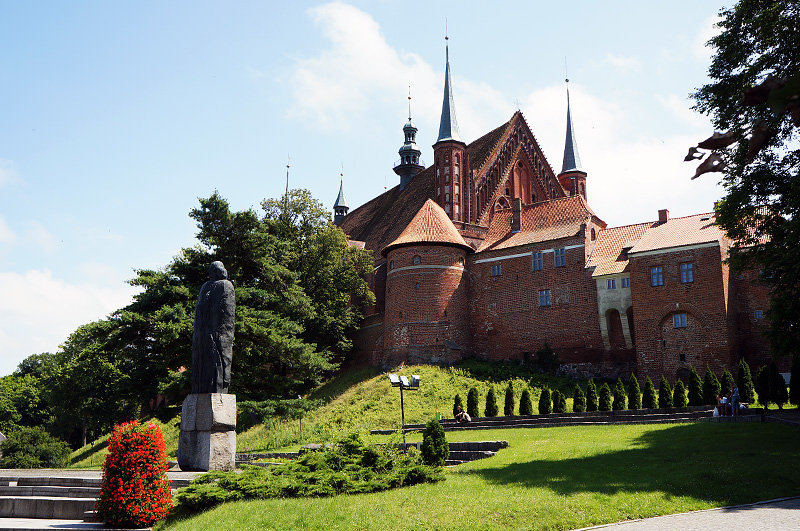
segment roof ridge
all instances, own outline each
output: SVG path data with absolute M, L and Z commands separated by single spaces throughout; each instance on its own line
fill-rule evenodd
M 623 225 L 612 227 L 607 227 L 604 229 L 600 229 L 604 231 L 609 231 L 611 230 L 624 228 L 637 226 L 641 225 L 657 223 L 657 219 L 652 221 L 648 221 Z

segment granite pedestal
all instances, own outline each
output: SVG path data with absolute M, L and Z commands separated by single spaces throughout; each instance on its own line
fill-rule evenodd
M 231 394 L 213 393 L 189 394 L 183 403 L 180 429 L 178 463 L 181 470 L 188 471 L 233 470 L 234 466 L 236 447 L 236 396 Z

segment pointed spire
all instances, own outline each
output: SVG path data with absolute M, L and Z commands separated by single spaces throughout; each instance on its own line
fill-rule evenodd
M 567 118 L 566 137 L 563 162 L 561 173 L 575 170 L 582 171 L 581 163 L 577 148 L 577 144 L 572 123 L 571 116 L 568 84 L 569 80 L 567 77 L 566 81 L 567 85 Z
M 458 128 L 452 91 L 452 87 L 449 60 L 449 46 L 447 43 L 449 37 L 445 35 L 446 45 L 446 65 L 444 91 L 439 133 L 437 143 L 442 141 L 451 140 L 462 142 Z
M 340 181 L 340 187 L 337 198 L 334 205 L 335 209 L 340 207 L 349 208 L 348 204 L 344 195 L 343 188 L 343 178 Z
M 334 210 L 334 224 L 339 225 L 344 218 L 348 214 L 349 207 L 343 192 L 343 169 L 340 175 L 340 187 L 337 198 L 333 206 Z

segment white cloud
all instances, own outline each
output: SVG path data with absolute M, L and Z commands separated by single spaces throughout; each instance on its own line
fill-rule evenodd
M 16 236 L 12 229 L 8 225 L 4 219 L 0 216 L 0 244 L 10 244 L 16 242 Z
M 138 289 L 124 284 L 104 285 L 94 282 L 79 284 L 70 284 L 54 276 L 50 270 L 29 270 L 23 274 L 13 273 L 0 273 L 0 328 L 0 375 L 11 373 L 22 359 L 32 354 L 48 351 L 53 353 L 70 333 L 83 324 L 103 318 L 113 311 L 129 303 Z
M 710 132 L 712 127 L 710 120 L 704 115 L 691 109 L 694 103 L 688 96 L 681 97 L 672 94 L 665 96 L 655 96 L 658 103 L 667 110 L 680 122 L 701 134 Z M 703 139 L 699 137 L 698 141 Z
M 59 245 L 57 239 L 41 224 L 35 221 L 29 222 L 29 227 L 25 234 L 25 239 L 41 250 L 47 253 L 52 253 L 56 251 Z
M 712 47 L 707 44 L 710 39 L 722 32 L 716 25 L 722 18 L 717 15 L 710 17 L 704 22 L 701 30 L 696 36 L 692 47 L 693 53 L 697 59 L 701 60 L 708 64 L 714 51 Z
M 628 56 L 620 56 L 610 53 L 606 55 L 606 62 L 618 70 L 623 71 L 639 71 L 642 65 L 641 61 L 638 57 Z

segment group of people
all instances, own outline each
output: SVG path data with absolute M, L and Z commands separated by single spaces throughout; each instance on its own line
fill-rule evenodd
M 740 407 L 739 392 L 738 387 L 734 386 L 733 390 L 724 395 L 717 395 L 716 400 L 717 400 L 716 409 L 717 413 L 714 415 L 725 416 L 738 416 Z
M 458 422 L 470 422 L 471 418 L 469 414 L 463 410 L 462 406 L 457 406 L 456 410 L 454 414 L 455 420 Z

